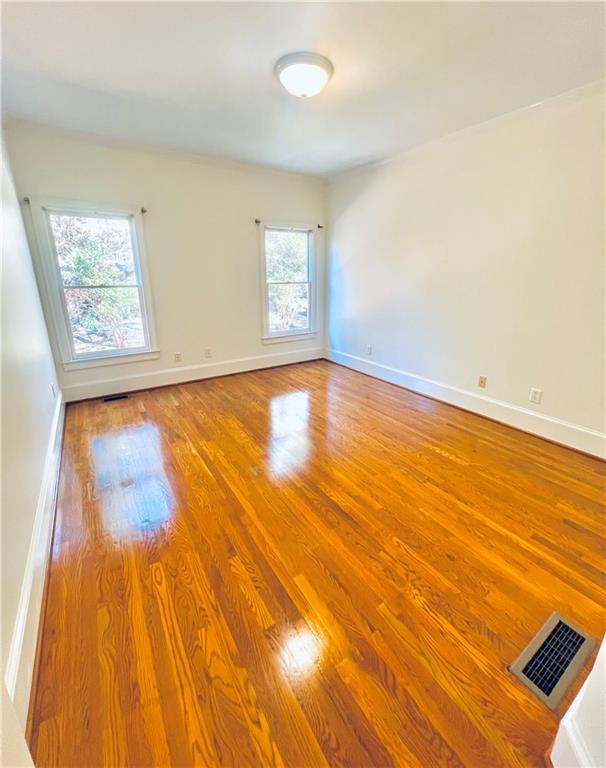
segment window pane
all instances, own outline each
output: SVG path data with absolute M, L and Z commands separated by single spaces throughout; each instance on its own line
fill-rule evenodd
M 308 232 L 298 231 L 265 230 L 266 278 L 267 282 L 308 282 Z
M 131 234 L 130 219 L 123 217 L 110 218 L 104 217 L 90 217 L 51 213 L 49 219 L 56 249 L 63 286 L 96 285 L 137 285 Z
M 146 347 L 138 289 L 134 287 L 115 287 L 111 288 L 65 288 L 65 295 L 76 356 L 109 351 L 132 349 Z
M 304 330 L 309 328 L 309 284 L 268 284 L 269 328 L 270 333 L 284 331 Z

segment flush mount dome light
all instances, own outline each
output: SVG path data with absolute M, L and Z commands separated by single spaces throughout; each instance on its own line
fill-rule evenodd
M 333 66 L 327 58 L 319 54 L 308 52 L 300 52 L 286 55 L 278 60 L 274 69 L 276 76 L 287 91 L 294 96 L 305 98 L 316 95 L 323 89 L 333 73 Z

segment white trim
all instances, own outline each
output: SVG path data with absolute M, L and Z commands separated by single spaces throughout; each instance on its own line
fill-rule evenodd
M 600 764 L 594 760 L 582 734 L 576 719 L 573 716 L 572 718 L 563 720 L 562 725 L 568 732 L 570 743 L 578 759 L 578 765 L 584 768 L 588 768 L 592 766 L 599 768 Z
M 314 335 L 316 331 L 316 314 L 317 290 L 316 267 L 316 229 L 314 225 L 308 224 L 278 223 L 261 222 L 259 226 L 260 276 L 262 321 L 261 325 L 262 331 L 261 336 L 263 343 L 271 343 L 270 340 L 288 340 L 293 337 Z M 265 244 L 265 234 L 267 230 L 301 231 L 308 235 L 308 278 L 307 282 L 309 294 L 309 326 L 305 329 L 272 333 L 269 329 L 269 315 L 266 267 Z M 298 283 L 303 285 L 305 281 Z
M 269 344 L 298 341 L 312 339 L 317 336 L 317 332 L 306 330 L 304 331 L 297 331 L 282 335 L 277 335 L 265 337 L 262 338 L 262 344 Z
M 342 178 L 354 177 L 358 174 L 381 167 L 399 163 L 438 144 L 448 140 L 456 140 L 460 135 L 470 131 L 479 132 L 494 124 L 514 119 L 521 114 L 527 113 L 539 107 L 562 101 L 568 102 L 595 93 L 604 94 L 605 78 L 595 80 L 542 99 L 529 105 L 525 105 L 504 113 L 498 114 L 476 123 L 469 124 L 445 134 L 419 142 L 386 157 L 378 158 L 320 173 L 319 178 L 326 181 L 328 187 Z
M 220 169 L 235 170 L 252 173 L 260 173 L 289 178 L 297 178 L 304 182 L 326 184 L 327 173 L 290 169 L 282 166 L 239 160 L 222 155 L 213 155 L 194 151 L 160 142 L 124 139 L 84 130 L 71 129 L 43 122 L 21 118 L 16 115 L 4 112 L 2 116 L 4 131 L 26 133 L 35 136 L 51 136 L 57 139 L 97 145 L 116 151 L 126 150 L 141 155 L 158 155 L 192 163 L 214 166 Z
M 606 747 L 603 737 L 606 721 L 603 719 L 606 715 L 605 707 L 595 706 L 596 702 L 603 701 L 606 694 L 606 642 L 603 640 L 591 670 L 567 711 L 561 719 L 551 751 L 550 757 L 554 768 L 601 768 L 605 765 Z
M 155 349 L 138 352 L 131 352 L 118 353 L 111 356 L 100 357 L 80 358 L 72 362 L 63 363 L 62 368 L 66 371 L 75 371 L 112 365 L 116 365 L 153 360 L 160 358 L 160 350 Z
M 60 459 L 60 453 L 64 422 L 65 403 L 61 392 L 56 400 L 32 532 L 22 581 L 19 601 L 4 674 L 5 685 L 18 713 L 24 721 L 27 714 L 38 632 L 41 615 L 44 586 L 50 551 Z
M 91 361 L 111 360 L 126 354 L 149 354 L 157 350 L 157 344 L 151 290 L 151 281 L 145 251 L 143 225 L 141 209 L 135 206 L 127 207 L 61 199 L 31 198 L 29 206 L 35 242 L 33 252 L 35 269 L 38 279 L 43 307 L 57 361 L 64 365 L 80 364 L 80 368 L 90 367 Z M 145 346 L 138 350 L 112 351 L 80 356 L 75 353 L 65 301 L 48 213 L 61 212 L 66 214 L 124 218 L 129 221 L 137 284 L 141 309 Z
M 324 356 L 324 349 L 320 347 L 265 354 L 191 366 L 183 366 L 120 377 L 67 386 L 63 387 L 64 396 L 67 402 L 156 387 L 175 384 L 253 370 L 319 359 Z
M 326 348 L 324 355 L 327 359 L 358 371 L 363 372 L 421 394 L 425 394 L 448 403 L 502 422 L 522 430 L 569 446 L 602 458 L 606 458 L 606 434 L 586 427 L 509 403 L 472 392 L 389 366 L 380 364 L 348 353 Z

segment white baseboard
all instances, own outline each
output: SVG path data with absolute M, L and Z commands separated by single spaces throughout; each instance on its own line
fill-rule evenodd
M 5 669 L 4 682 L 21 724 L 25 726 L 29 704 L 39 625 L 41 616 L 45 580 L 50 552 L 55 506 L 56 492 L 60 462 L 60 456 L 64 422 L 65 405 L 63 397 L 60 393 L 57 399 L 51 427 L 34 521 L 12 636 Z
M 64 386 L 63 391 L 66 402 L 105 396 L 113 394 L 181 383 L 224 375 L 312 360 L 324 357 L 324 349 L 320 347 L 298 350 L 272 353 L 191 366 L 181 366 L 138 374 L 107 379 L 101 379 L 86 383 Z
M 491 418 L 522 430 L 566 445 L 602 458 L 606 458 L 606 434 L 585 427 L 502 401 L 439 382 L 337 350 L 327 349 L 324 355 L 327 359 L 353 369 L 422 394 L 428 395 L 445 402 Z
M 606 764 L 606 741 L 604 737 L 606 726 L 606 710 L 604 706 L 606 699 L 606 637 L 602 643 L 592 669 L 569 708 L 561 719 L 551 752 L 551 761 L 554 768 L 603 768 Z

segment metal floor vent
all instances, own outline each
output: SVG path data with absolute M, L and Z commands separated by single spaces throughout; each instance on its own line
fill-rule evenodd
M 128 394 L 123 393 L 121 394 L 117 394 L 108 396 L 103 398 L 104 403 L 105 402 L 109 402 L 117 400 L 126 399 L 130 398 Z
M 515 675 L 549 707 L 555 709 L 586 660 L 594 646 L 594 640 L 570 624 L 556 613 L 552 613 L 548 620 L 526 648 L 508 669 Z

